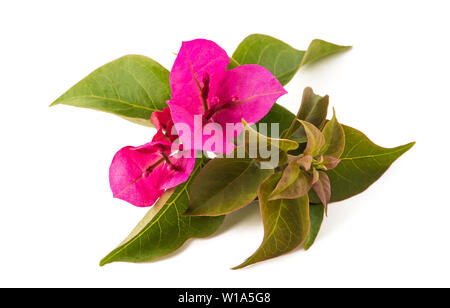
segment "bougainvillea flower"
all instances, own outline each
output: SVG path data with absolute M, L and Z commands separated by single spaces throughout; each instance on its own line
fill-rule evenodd
M 151 142 L 138 147 L 127 146 L 118 151 L 114 157 L 110 169 L 109 174 L 110 186 L 115 198 L 119 198 L 139 207 L 145 207 L 153 205 L 156 201 L 166 190 L 186 181 L 191 173 L 195 163 L 195 158 L 192 152 L 180 151 L 174 152 L 174 147 L 172 142 L 178 137 L 170 132 L 173 125 L 169 110 L 166 109 L 160 112 L 154 112 L 152 116 L 152 121 L 158 131 Z
M 171 143 L 178 139 L 178 135 L 176 133 L 173 129 L 174 125 L 169 108 L 165 108 L 161 111 L 157 111 L 153 112 L 151 116 L 151 120 L 157 130 L 157 134 L 153 137 L 152 141 L 165 141 Z
M 164 191 L 186 181 L 193 169 L 195 162 L 195 158 L 189 158 L 183 157 L 179 152 L 171 156 L 167 156 L 171 148 L 171 144 L 159 142 L 150 142 L 150 143 L 137 147 L 128 146 L 121 149 L 115 156 L 111 165 L 109 177 L 111 189 L 115 198 L 119 198 L 139 207 L 144 207 L 153 205 L 158 198 L 162 195 Z
M 174 124 L 180 134 L 180 139 L 184 147 L 229 154 L 234 148 L 232 141 L 243 129 L 241 120 L 244 119 L 251 124 L 257 122 L 266 115 L 279 97 L 287 93 L 275 77 L 264 67 L 257 65 L 243 65 L 230 70 L 226 70 L 229 63 L 229 58 L 226 52 L 214 42 L 203 39 L 199 39 L 183 43 L 170 74 L 170 81 L 172 92 L 172 97 L 168 103 L 172 116 Z M 212 136 L 202 128 L 211 122 L 222 128 L 223 145 L 221 150 L 205 148 L 205 144 Z M 226 137 L 226 127 L 227 123 L 235 126 L 234 134 Z M 200 120 L 200 128 L 195 121 L 196 115 Z M 190 130 L 189 134 L 184 133 L 186 129 Z

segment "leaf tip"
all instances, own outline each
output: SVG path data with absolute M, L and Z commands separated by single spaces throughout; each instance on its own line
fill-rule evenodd
M 242 269 L 249 265 L 250 265 L 250 263 L 246 263 L 249 261 L 245 261 L 245 262 L 241 264 L 231 268 L 231 270 L 237 270 Z
M 338 45 L 342 51 L 346 51 L 351 49 L 354 47 L 351 45 Z
M 102 267 L 107 264 L 111 263 L 111 261 L 107 260 L 107 257 L 104 258 L 99 262 L 99 266 Z
M 399 148 L 403 148 L 402 149 L 400 156 L 401 155 L 405 153 L 411 149 L 416 143 L 415 141 L 408 143 L 402 146 L 397 147 Z
M 406 147 L 408 148 L 408 150 L 413 147 L 416 143 L 414 140 L 413 142 L 411 142 L 407 144 L 406 143 Z
M 331 43 L 331 42 L 320 39 L 314 39 L 310 42 L 313 43 L 323 43 L 338 47 L 338 48 L 343 49 L 350 49 L 354 46 L 348 45 L 340 45 L 333 43 Z

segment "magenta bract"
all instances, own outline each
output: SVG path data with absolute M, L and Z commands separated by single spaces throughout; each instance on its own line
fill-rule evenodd
M 162 111 L 154 111 L 151 116 L 151 120 L 157 130 L 156 134 L 152 140 L 155 141 L 165 141 L 171 143 L 178 139 L 178 136 L 173 128 L 174 128 L 174 124 L 171 117 L 170 109 L 164 107 Z
M 168 103 L 175 126 L 178 131 L 182 144 L 186 148 L 229 154 L 235 147 L 232 141 L 243 129 L 241 120 L 245 119 L 250 124 L 256 123 L 267 114 L 277 99 L 287 93 L 275 77 L 266 69 L 257 65 L 243 65 L 231 70 L 225 70 L 229 63 L 229 58 L 225 51 L 214 42 L 202 39 L 199 39 L 183 43 L 170 74 L 172 97 Z M 216 141 L 218 136 L 203 129 L 207 124 L 217 124 L 221 129 L 223 146 L 210 146 L 215 142 L 208 142 L 208 139 L 214 137 Z M 227 124 L 234 126 L 233 134 L 226 135 Z M 199 126 L 195 121 L 195 116 L 199 117 Z
M 195 162 L 195 157 L 194 152 L 180 151 L 180 146 L 175 142 L 178 136 L 172 133 L 173 122 L 168 108 L 164 108 L 163 112 L 153 112 L 151 119 L 153 123 L 158 130 L 150 143 L 137 147 L 127 146 L 118 151 L 114 158 L 110 167 L 109 177 L 111 190 L 112 190 L 114 197 L 124 200 L 138 207 L 147 207 L 153 205 L 156 201 L 166 190 L 186 181 L 193 169 Z
M 151 119 L 157 131 L 151 142 L 138 147 L 125 147 L 116 154 L 110 168 L 110 185 L 114 196 L 140 207 L 152 206 L 166 189 L 174 187 L 187 180 L 195 164 L 194 150 L 210 151 L 229 154 L 235 147 L 233 140 L 243 129 L 241 120 L 245 119 L 248 123 L 255 123 L 267 114 L 277 99 L 287 92 L 267 69 L 257 65 L 243 65 L 231 70 L 226 70 L 230 59 L 225 51 L 212 41 L 201 39 L 183 43 L 170 74 L 170 82 L 172 90 L 172 97 L 168 103 L 169 107 L 152 113 Z M 227 133 L 228 125 L 231 125 L 231 133 Z M 213 125 L 214 133 L 209 129 Z
M 115 156 L 110 167 L 109 177 L 111 189 L 115 198 L 119 198 L 139 207 L 145 207 L 153 205 L 166 189 L 176 186 L 181 183 L 186 181 L 193 169 L 195 162 L 195 157 L 183 157 L 181 152 L 176 153 L 175 155 L 169 156 L 171 144 L 159 142 L 153 142 L 137 147 L 128 146 L 121 149 Z

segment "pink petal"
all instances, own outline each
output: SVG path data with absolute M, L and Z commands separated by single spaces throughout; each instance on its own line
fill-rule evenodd
M 167 127 L 172 120 L 170 112 L 170 109 L 166 107 L 161 111 L 154 111 L 151 116 L 151 120 L 157 130 L 162 129 L 167 129 Z
M 152 142 L 160 142 L 169 143 L 171 142 L 169 137 L 164 133 L 162 129 L 159 129 L 153 137 L 152 140 Z
M 211 81 L 209 96 L 209 102 L 211 102 L 211 108 L 216 108 L 217 110 L 213 116 L 213 120 L 223 126 L 227 123 L 240 123 L 242 118 L 251 123 L 256 123 L 268 113 L 277 99 L 281 96 L 287 93 L 280 83 L 268 70 L 261 66 L 257 65 L 243 65 L 234 69 L 226 71 L 218 78 Z
M 170 81 L 172 92 L 172 100 L 178 105 L 187 109 L 192 114 L 203 114 L 202 89 L 206 84 L 207 79 L 214 78 L 215 75 L 224 71 L 229 63 L 229 58 L 227 54 L 222 48 L 212 41 L 201 39 L 184 42 L 183 43 L 170 73 Z M 174 118 L 176 124 L 178 120 Z M 171 105 L 171 110 L 174 110 Z
M 182 106 L 182 101 L 177 101 L 173 99 L 167 103 L 170 106 L 175 127 L 178 133 L 180 140 L 184 147 L 189 149 L 194 148 L 194 116 L 196 111 L 189 110 L 189 109 Z M 201 128 L 200 131 L 201 134 Z
M 195 163 L 195 151 L 185 151 L 179 152 L 169 157 L 169 159 L 172 164 L 171 166 L 166 163 L 164 163 L 164 182 L 161 186 L 162 188 L 167 189 L 174 187 L 181 183 L 185 182 L 189 177 L 194 167 Z
M 267 69 L 257 65 L 245 65 L 229 71 L 224 71 L 230 61 L 225 51 L 213 42 L 205 40 L 194 40 L 183 44 L 172 69 L 170 77 L 172 92 L 172 98 L 168 103 L 175 126 L 185 149 L 212 150 L 204 148 L 205 143 L 211 146 L 211 138 L 214 142 L 214 153 L 231 153 L 234 148 L 232 140 L 242 131 L 241 118 L 245 119 L 251 123 L 255 123 L 267 114 L 277 99 L 286 92 L 281 85 Z M 222 129 L 222 139 L 218 140 L 203 132 L 202 127 L 207 123 L 217 122 Z M 237 125 L 233 134 L 225 139 L 227 123 Z M 201 116 L 198 120 L 193 119 L 196 115 Z
M 184 149 L 190 149 L 207 151 L 211 151 L 217 153 L 224 153 L 229 154 L 234 150 L 235 146 L 233 140 L 239 134 L 230 134 L 231 137 L 227 140 L 226 138 L 226 127 L 211 121 L 205 125 L 203 121 L 204 117 L 201 115 L 193 115 L 183 108 L 179 108 L 177 111 L 180 119 L 179 122 L 174 124 L 179 135 L 180 140 Z M 209 127 L 214 126 L 215 128 L 214 132 L 209 132 L 206 127 Z M 238 127 L 237 131 L 242 131 L 242 124 L 238 122 Z M 217 133 L 219 137 L 216 136 Z
M 211 41 L 202 39 L 198 39 L 193 41 L 183 42 L 170 74 L 170 80 L 172 92 L 172 99 L 168 102 L 171 112 L 173 121 L 179 131 L 177 124 L 182 123 L 187 126 L 190 130 L 189 136 L 185 134 L 179 136 L 182 143 L 189 148 L 193 148 L 201 149 L 201 143 L 196 147 L 194 147 L 194 115 L 202 115 L 205 109 L 204 104 L 207 100 L 207 94 L 209 91 L 209 81 L 217 75 L 220 75 L 226 68 L 229 62 L 229 58 L 225 51 L 215 43 Z
M 174 125 L 171 115 L 170 109 L 166 107 L 161 111 L 157 111 L 153 112 L 151 116 L 151 120 L 157 130 L 158 130 L 156 134 L 153 138 L 152 141 L 172 142 L 178 138 L 178 136 L 175 129 L 173 129 Z
M 220 154 L 223 153 L 227 154 L 231 154 L 236 147 L 233 141 L 237 134 L 235 134 L 233 130 L 229 133 L 227 139 L 227 128 L 217 123 L 211 121 L 203 127 L 202 136 L 202 142 L 203 140 L 202 149 L 204 151 L 209 151 Z M 238 123 L 239 129 L 242 125 L 242 123 Z
M 173 187 L 186 180 L 192 170 L 190 160 L 182 159 L 176 160 L 176 166 L 181 166 L 174 169 L 163 160 L 162 152 L 166 155 L 170 154 L 171 144 L 159 142 L 152 142 L 139 147 L 132 147 L 130 146 L 123 148 L 117 152 L 110 167 L 109 177 L 111 189 L 115 198 L 119 198 L 139 207 L 145 207 L 153 205 L 166 189 Z M 149 169 L 150 165 L 154 167 Z

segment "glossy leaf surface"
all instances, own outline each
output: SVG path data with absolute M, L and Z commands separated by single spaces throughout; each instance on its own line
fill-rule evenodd
M 273 169 L 261 169 L 260 164 L 256 161 L 249 159 L 216 158 L 208 162 L 195 179 L 190 190 L 190 199 L 189 208 L 184 215 L 201 216 L 217 216 L 227 214 L 243 207 L 249 204 L 256 198 L 259 186 L 267 177 L 273 173 Z
M 362 192 L 379 179 L 395 160 L 410 149 L 415 143 L 413 142 L 400 146 L 392 148 L 384 148 L 375 144 L 361 132 L 348 126 L 343 125 L 345 136 L 345 147 L 343 153 L 340 158 L 341 162 L 333 169 L 326 172 L 330 180 L 331 186 L 331 202 L 343 200 L 351 197 Z M 310 194 L 311 201 L 315 203 L 320 202 L 315 194 Z
M 311 63 L 332 54 L 349 49 L 349 46 L 341 46 L 317 39 L 312 41 L 306 51 L 298 50 L 283 42 L 270 36 L 261 34 L 252 34 L 244 39 L 239 45 L 233 55 L 230 63 L 229 68 L 233 68 L 239 65 L 248 64 L 257 64 L 266 68 L 284 85 L 289 82 L 301 66 Z
M 98 110 L 118 115 L 137 123 L 142 123 L 142 119 L 150 119 L 152 111 L 161 110 L 167 106 L 166 101 L 170 98 L 169 71 L 153 60 L 144 56 L 134 55 L 128 55 L 111 62 L 99 68 L 86 77 L 70 89 L 55 101 L 52 105 L 62 104 Z M 145 121 L 146 126 L 152 124 Z
M 242 268 L 251 264 L 279 256 L 288 252 L 301 245 L 305 240 L 310 228 L 309 207 L 308 195 L 297 199 L 281 199 L 269 201 L 268 197 L 275 187 L 281 176 L 281 173 L 276 173 L 269 177 L 261 186 L 258 194 L 264 227 L 264 238 L 262 244 L 254 254 L 243 263 L 234 269 Z
M 224 216 L 216 217 L 192 217 L 182 216 L 188 207 L 189 199 L 188 191 L 192 181 L 202 166 L 204 162 L 198 161 L 191 176 L 186 182 L 166 191 L 126 239 L 100 262 L 101 266 L 115 261 L 137 262 L 150 261 L 173 252 L 177 249 L 189 238 L 196 238 L 209 236 L 216 231 L 223 221 Z
M 342 154 L 344 150 L 345 146 L 345 135 L 344 131 L 342 127 L 337 120 L 334 110 L 333 111 L 333 116 L 331 120 L 326 123 L 322 131 L 325 138 L 325 143 L 321 151 L 321 154 L 332 157 L 339 158 Z
M 317 237 L 324 218 L 324 206 L 320 204 L 310 204 L 310 217 L 311 225 L 310 230 L 304 244 L 304 249 L 307 250 L 313 245 Z

